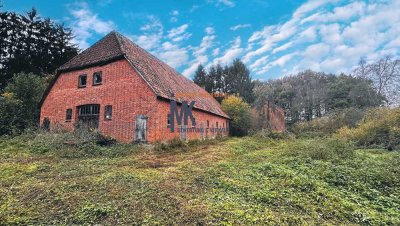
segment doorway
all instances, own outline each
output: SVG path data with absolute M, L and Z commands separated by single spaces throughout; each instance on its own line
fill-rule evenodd
M 147 121 L 147 116 L 143 115 L 136 115 L 135 120 L 135 141 L 138 142 L 146 143 L 146 139 Z

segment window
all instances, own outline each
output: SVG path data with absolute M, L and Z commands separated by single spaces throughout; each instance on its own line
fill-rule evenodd
M 78 81 L 78 87 L 83 88 L 81 87 L 86 87 L 87 83 L 87 75 L 80 75 Z
M 172 125 L 171 124 L 170 118 L 171 114 L 168 114 L 167 117 L 167 126 L 168 128 Z
M 218 128 L 218 122 L 216 122 L 216 128 Z
M 107 120 L 111 120 L 112 118 L 112 107 L 111 105 L 107 105 L 106 107 L 105 105 L 105 119 Z
M 67 109 L 66 112 L 66 121 L 69 122 L 71 121 L 72 117 L 72 109 Z
M 79 116 L 90 116 L 99 115 L 99 112 L 100 106 L 96 104 L 92 105 L 85 105 L 79 106 Z
M 207 120 L 207 128 L 209 128 L 209 120 Z
M 93 85 L 98 85 L 102 84 L 102 73 L 100 70 L 99 72 L 95 72 L 93 75 Z

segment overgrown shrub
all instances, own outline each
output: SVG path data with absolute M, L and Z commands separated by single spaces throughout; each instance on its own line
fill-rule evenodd
M 348 108 L 344 109 L 338 110 L 328 114 L 328 115 L 321 118 L 317 118 L 310 121 L 296 123 L 290 127 L 290 131 L 300 137 L 319 137 L 328 136 L 334 133 L 339 129 L 345 126 L 352 128 L 356 126 L 358 122 L 362 119 L 364 110 L 356 108 Z
M 9 84 L 5 88 L 3 93 L 0 98 L 0 136 L 5 134 L 12 135 L 17 135 L 23 132 L 26 128 L 37 127 L 39 120 L 39 103 L 47 84 L 46 79 L 32 73 L 27 74 L 25 73 L 19 73 L 14 76 Z
M 400 108 L 393 109 L 385 108 L 378 108 L 376 109 L 372 109 L 367 112 L 356 128 L 343 127 L 338 131 L 336 135 L 341 138 L 346 140 L 353 141 L 357 144 L 361 146 L 380 147 L 391 149 L 399 149 L 400 143 Z
M 308 139 L 304 140 L 296 140 L 296 142 L 289 142 L 283 146 L 283 150 L 282 154 L 288 156 L 299 156 L 313 158 L 311 159 L 326 160 L 339 159 L 350 158 L 354 156 L 354 146 L 350 143 L 341 139 L 333 138 L 325 138 L 323 139 L 318 139 L 312 140 Z
M 103 135 L 97 131 L 92 131 L 81 129 L 77 129 L 71 132 L 61 131 L 47 132 L 39 130 L 34 132 L 27 132 L 19 137 L 25 137 L 30 147 L 29 150 L 34 153 L 40 154 L 49 153 L 57 155 L 66 158 L 77 158 L 84 157 L 105 156 L 114 157 L 123 156 L 137 149 L 137 145 L 131 144 L 122 144 L 118 143 L 113 139 Z
M 253 132 L 251 135 L 252 135 L 252 137 L 260 139 L 292 139 L 294 135 L 286 132 L 282 132 L 276 131 L 269 129 L 261 129 L 261 130 Z
M 247 135 L 248 132 L 251 126 L 252 119 L 251 118 L 251 109 L 250 105 L 243 101 L 243 99 L 239 97 L 235 96 L 230 96 L 223 100 L 222 105 L 221 105 L 223 110 L 228 114 L 231 119 L 230 124 L 230 131 L 232 135 L 237 136 L 242 136 Z

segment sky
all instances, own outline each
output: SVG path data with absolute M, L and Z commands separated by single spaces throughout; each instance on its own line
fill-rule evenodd
M 208 68 L 214 64 L 228 65 L 236 58 L 241 59 L 249 68 L 254 79 L 265 80 L 277 78 L 308 69 L 330 73 L 351 73 L 361 59 L 371 62 L 387 55 L 398 57 L 400 53 L 400 0 L 368 0 L 360 1 L 338 0 L 311 0 L 307 1 L 287 0 L 180 0 L 109 0 L 87 1 L 2 0 L 3 10 L 25 13 L 35 6 L 41 17 L 48 18 L 71 27 L 75 36 L 73 41 L 82 49 L 87 48 L 109 32 L 115 30 L 128 37 L 187 77 L 192 78 L 199 63 Z

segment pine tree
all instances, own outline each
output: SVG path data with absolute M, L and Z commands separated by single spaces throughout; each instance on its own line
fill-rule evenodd
M 206 86 L 206 84 L 207 74 L 203 66 L 200 64 L 197 69 L 195 73 L 194 80 L 193 78 L 194 83 L 200 86 L 201 87 L 205 88 Z
M 22 15 L 11 12 L 0 12 L 0 45 L 1 49 L 0 56 L 0 91 L 5 87 L 13 75 L 21 72 L 32 73 L 42 75 L 54 73 L 56 69 L 77 54 L 78 50 L 77 46 L 71 43 L 73 36 L 70 29 L 58 24 L 53 23 L 50 19 L 43 19 L 39 17 L 37 12 L 34 8 L 25 15 Z
M 254 100 L 254 95 L 253 91 L 254 87 L 254 83 L 250 75 L 250 71 L 247 68 L 245 64 L 238 59 L 235 59 L 232 65 L 227 68 L 226 78 L 226 82 L 227 92 L 233 94 L 237 94 L 243 98 L 247 103 L 252 103 Z

